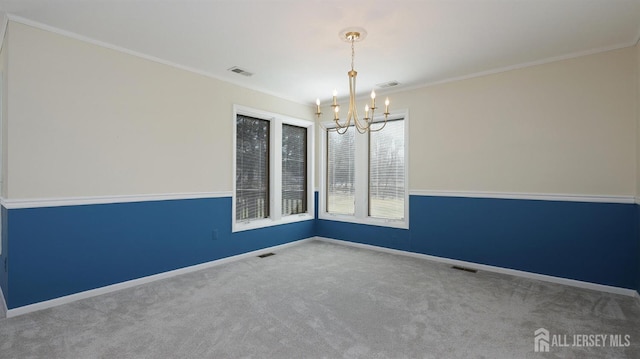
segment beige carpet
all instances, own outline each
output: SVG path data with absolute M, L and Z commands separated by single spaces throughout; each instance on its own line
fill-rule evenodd
M 173 278 L 0 321 L 0 358 L 640 358 L 640 307 L 635 298 L 598 292 L 486 272 L 471 273 L 452 269 L 446 264 L 317 241 L 312 241 L 277 251 L 276 255 L 265 258 L 250 258 Z M 629 346 L 615 347 L 572 346 L 566 347 L 553 346 L 553 335 L 563 335 L 568 345 L 583 335 L 622 335 L 630 336 Z M 534 331 L 544 327 L 551 333 L 549 353 L 534 352 Z

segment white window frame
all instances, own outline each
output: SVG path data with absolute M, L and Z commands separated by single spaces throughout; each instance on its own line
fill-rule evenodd
M 315 207 L 314 194 L 314 140 L 315 136 L 314 127 L 314 122 L 290 117 L 283 115 L 255 109 L 240 105 L 233 105 L 233 157 L 232 164 L 233 168 L 232 175 L 233 190 L 232 201 L 232 232 L 248 230 L 267 227 L 289 223 L 311 220 L 315 218 L 314 211 Z M 269 162 L 269 218 L 242 220 L 238 221 L 236 217 L 236 161 L 237 115 L 247 116 L 269 121 L 270 137 Z M 282 124 L 285 124 L 307 128 L 307 212 L 289 215 L 282 215 Z
M 395 111 L 389 115 L 388 121 L 404 119 L 404 146 L 405 168 L 404 213 L 404 219 L 389 219 L 372 217 L 368 215 L 369 187 L 369 138 L 368 134 L 355 133 L 355 172 L 354 176 L 355 198 L 355 215 L 335 214 L 327 212 L 326 196 L 327 192 L 327 129 L 335 127 L 335 122 L 322 123 L 321 134 L 320 184 L 321 192 L 319 196 L 319 219 L 389 227 L 405 229 L 409 229 L 409 129 L 409 110 Z M 383 121 L 383 118 L 376 118 L 375 122 Z M 348 131 L 356 131 L 354 127 Z

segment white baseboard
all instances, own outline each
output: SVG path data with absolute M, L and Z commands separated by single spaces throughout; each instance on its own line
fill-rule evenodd
M 249 252 L 208 262 L 140 278 L 77 293 L 61 297 L 16 308 L 5 310 L 6 317 L 9 318 L 32 312 L 49 308 L 100 295 L 109 293 L 168 278 L 209 268 L 223 264 L 247 258 L 256 256 L 263 253 L 277 250 L 296 245 L 313 240 L 315 238 L 309 238 L 300 240 Z
M 1 287 L 0 289 L 0 318 L 4 318 L 7 317 L 7 313 L 8 311 L 3 292 Z
M 316 240 L 343 245 L 367 249 L 417 258 L 474 269 L 511 275 L 525 278 L 538 280 L 593 290 L 630 296 L 635 296 L 640 298 L 637 291 L 630 289 L 611 286 L 576 280 L 511 269 L 487 265 L 464 261 L 434 256 L 411 252 L 364 244 L 321 237 L 315 237 Z

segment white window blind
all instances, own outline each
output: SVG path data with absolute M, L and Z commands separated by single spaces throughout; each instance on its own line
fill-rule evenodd
M 355 209 L 355 129 L 351 128 L 344 134 L 340 134 L 335 131 L 327 131 L 327 167 L 326 212 L 334 214 L 341 214 L 354 215 Z
M 307 213 L 307 128 L 283 124 L 282 129 L 282 214 L 287 215 L 303 213 Z
M 387 123 L 383 130 L 369 133 L 369 216 L 378 218 L 393 219 L 404 219 L 405 202 L 405 170 L 404 127 L 403 120 L 394 120 Z
M 269 130 L 269 121 L 246 116 L 238 115 L 236 127 L 236 220 L 247 220 L 265 218 L 269 217 L 269 141 L 270 137 Z

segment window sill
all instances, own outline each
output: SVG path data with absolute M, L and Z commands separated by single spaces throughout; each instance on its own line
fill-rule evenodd
M 277 220 L 269 218 L 247 221 L 234 222 L 232 226 L 232 232 L 237 232 L 256 229 L 265 228 L 274 226 L 286 224 L 306 221 L 314 219 L 313 215 L 307 213 L 298 214 L 285 216 Z
M 324 212 L 319 214 L 319 219 L 324 220 L 346 222 L 350 223 L 376 226 L 387 227 L 402 229 L 409 229 L 409 224 L 407 219 L 398 220 L 377 218 L 370 217 L 362 218 L 357 218 L 353 216 L 347 215 L 332 214 Z

